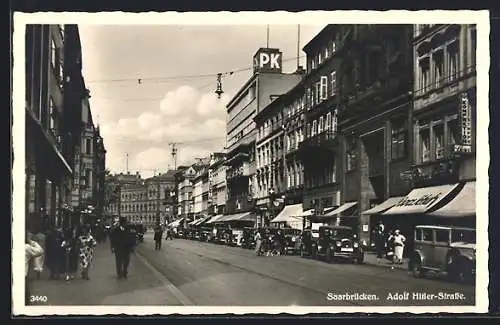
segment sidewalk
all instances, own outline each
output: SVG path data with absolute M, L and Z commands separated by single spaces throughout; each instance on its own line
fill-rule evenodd
M 372 252 L 365 252 L 364 264 L 371 266 L 384 267 L 392 269 L 395 269 L 408 271 L 408 258 L 404 258 L 403 260 L 403 264 L 394 264 L 385 258 L 379 260 L 378 262 L 377 258 L 376 253 Z
M 75 274 L 75 278 L 69 281 L 61 280 L 51 280 L 48 270 L 44 270 L 40 280 L 32 280 L 32 295 L 47 297 L 45 302 L 36 302 L 37 305 L 151 305 L 180 305 L 179 301 L 165 289 L 165 284 L 145 264 L 141 262 L 135 254 L 131 254 L 128 279 L 117 279 L 115 273 L 115 260 L 108 243 L 99 244 L 96 248 L 94 261 L 89 272 L 90 280 L 83 280 L 79 273 Z

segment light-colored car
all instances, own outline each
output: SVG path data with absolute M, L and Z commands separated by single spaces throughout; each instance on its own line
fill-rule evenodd
M 424 277 L 428 271 L 439 272 L 445 272 L 450 279 L 460 282 L 469 282 L 473 280 L 475 274 L 476 250 L 476 230 L 472 228 L 468 228 L 448 226 L 419 225 L 415 227 L 414 236 L 414 249 L 410 258 L 409 267 L 415 277 Z

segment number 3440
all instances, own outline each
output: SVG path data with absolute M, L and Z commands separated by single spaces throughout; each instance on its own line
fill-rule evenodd
M 47 296 L 39 295 L 31 295 L 30 298 L 30 302 L 40 302 L 44 303 L 48 301 Z

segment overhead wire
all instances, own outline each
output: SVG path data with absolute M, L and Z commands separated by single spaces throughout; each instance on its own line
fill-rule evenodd
M 104 83 L 123 82 L 132 81 L 141 84 L 146 81 L 154 81 L 158 82 L 176 80 L 182 79 L 201 78 L 215 77 L 220 73 L 213 73 L 211 74 L 185 75 L 170 76 L 160 77 L 151 77 L 147 78 L 141 77 L 132 78 L 110 79 L 99 79 L 86 81 L 86 83 Z M 221 75 L 225 77 L 238 73 L 252 70 L 254 66 L 248 67 L 222 72 Z M 297 57 L 284 59 L 283 58 L 282 62 L 286 62 L 294 60 L 297 60 Z M 305 56 L 300 56 L 299 59 L 307 57 Z

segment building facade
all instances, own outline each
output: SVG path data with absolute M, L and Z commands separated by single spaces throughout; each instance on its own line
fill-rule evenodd
M 338 124 L 341 134 L 341 162 L 342 205 L 329 214 L 336 217 L 336 222 L 349 225 L 358 230 L 361 239 L 367 242 L 371 240 L 371 230 L 376 219 L 371 217 L 366 211 L 390 198 L 405 195 L 409 190 L 409 184 L 400 178 L 400 173 L 409 167 L 411 160 L 411 96 L 413 69 L 411 44 L 412 32 L 412 25 L 343 25 L 339 36 L 336 54 L 339 58 L 340 78 L 338 104 L 339 111 Z
M 225 159 L 225 153 L 212 153 L 208 173 L 209 192 L 208 197 L 209 202 L 208 213 L 210 215 L 214 215 L 223 214 L 225 210 L 225 206 L 227 198 L 226 185 L 226 167 L 224 163 Z
M 73 167 L 75 139 L 73 134 L 78 132 L 70 119 L 73 110 L 77 110 L 77 107 L 66 105 L 66 101 L 73 95 L 69 90 L 73 87 L 78 87 L 79 79 L 68 79 L 69 74 L 74 72 L 74 65 L 81 62 L 80 42 L 77 29 L 67 31 L 64 25 L 27 25 L 25 37 L 26 43 L 25 52 L 26 64 L 26 105 L 25 109 L 26 117 L 26 204 L 27 228 L 40 228 L 44 222 L 53 225 L 70 225 L 69 214 L 64 211 L 71 211 L 71 191 L 73 187 Z M 81 77 L 81 64 L 80 69 L 76 74 Z
M 299 114 L 304 114 L 303 138 L 296 150 L 303 166 L 303 206 L 304 210 L 314 209 L 317 215 L 321 215 L 328 210 L 340 205 L 340 184 L 338 175 L 340 154 L 338 122 L 338 81 L 339 61 L 336 56 L 337 46 L 340 35 L 340 25 L 328 25 L 303 48 L 307 58 L 307 74 L 303 83 L 305 102 L 304 112 Z
M 208 214 L 208 205 L 209 183 L 209 170 L 208 165 L 200 168 L 197 172 L 193 180 L 193 200 L 194 204 L 193 207 L 193 211 L 195 219 L 202 217 Z
M 254 199 L 257 189 L 255 185 L 256 180 L 255 173 L 256 155 L 255 143 L 257 132 L 254 120 L 255 115 L 270 103 L 273 96 L 285 93 L 298 83 L 301 74 L 283 74 L 281 67 L 281 52 L 277 49 L 260 48 L 254 56 L 254 74 L 243 86 L 230 101 L 227 106 L 228 119 L 227 128 L 226 177 L 228 198 L 226 204 L 226 213 L 231 214 L 252 211 L 257 203 Z M 275 56 L 274 64 L 268 66 L 262 58 Z

